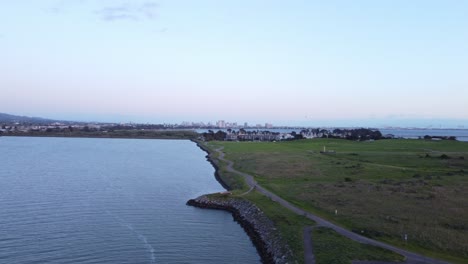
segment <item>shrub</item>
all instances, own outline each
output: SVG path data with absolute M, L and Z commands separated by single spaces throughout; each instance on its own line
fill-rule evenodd
M 439 157 L 442 159 L 448 159 L 451 157 L 447 156 L 449 155 L 443 154 Z

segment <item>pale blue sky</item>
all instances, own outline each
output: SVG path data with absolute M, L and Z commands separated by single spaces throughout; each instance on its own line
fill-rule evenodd
M 57 0 L 16 0 L 0 2 L 0 112 L 68 119 L 150 122 L 210 121 L 221 119 L 238 122 L 311 125 L 363 125 L 468 126 L 468 5 L 468 1 L 390 0 L 297 1 L 247 0 L 226 1 L 212 0 L 183 1 Z

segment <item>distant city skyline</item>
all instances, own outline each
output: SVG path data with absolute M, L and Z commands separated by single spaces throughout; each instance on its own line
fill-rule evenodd
M 91 125 L 102 124 L 143 125 L 151 125 L 175 128 L 181 127 L 226 129 L 230 128 L 235 129 L 246 128 L 267 129 L 299 127 L 308 128 L 360 128 L 397 129 L 457 129 L 468 130 L 468 127 L 461 125 L 460 120 L 450 120 L 452 123 L 442 120 L 406 120 L 406 126 L 404 121 L 400 120 L 390 123 L 386 119 L 386 123 L 379 124 L 375 119 L 373 123 L 366 123 L 361 120 L 357 120 L 344 122 L 339 122 L 332 120 L 325 122 L 291 123 L 275 124 L 267 122 L 264 123 L 260 122 L 251 123 L 247 122 L 240 122 L 227 120 L 207 121 L 202 121 L 160 122 L 137 121 L 133 120 L 126 121 L 109 119 L 101 120 L 85 120 L 61 118 L 56 119 L 38 116 L 25 116 L 11 115 L 4 113 L 0 113 L 0 123 L 11 124 L 15 120 L 20 124 L 25 124 L 32 123 L 33 125 L 38 122 L 42 123 L 47 119 L 53 125 L 64 125 L 68 126 L 70 123 L 77 122 L 76 124 L 81 126 L 87 123 Z M 445 125 L 441 124 L 445 121 Z M 440 123 L 437 125 L 433 124 Z
M 464 125 L 464 120 L 455 120 L 419 119 L 390 119 L 380 120 L 376 119 L 370 120 L 311 120 L 307 122 L 295 122 L 273 123 L 266 121 L 258 121 L 250 122 L 235 120 L 196 120 L 198 121 L 184 120 L 148 121 L 148 119 L 140 120 L 134 116 L 133 118 L 121 116 L 115 117 L 102 117 L 102 119 L 95 119 L 79 118 L 57 117 L 34 115 L 28 117 L 35 117 L 58 120 L 67 121 L 87 122 L 118 123 L 161 124 L 166 124 L 188 126 L 202 126 L 223 127 L 227 128 L 232 127 L 259 127 L 263 128 L 282 127 L 288 126 L 291 127 L 361 127 L 387 128 L 391 127 L 396 128 L 441 128 L 468 129 L 468 126 Z
M 38 1 L 18 0 L 0 2 L 0 112 L 67 120 L 111 122 L 170 123 L 228 120 L 240 123 L 308 126 L 423 127 L 468 127 L 468 16 L 468 1 L 405 0 L 385 1 L 360 0 L 304 1 L 248 0 L 232 1 L 132 0 L 46 0 Z

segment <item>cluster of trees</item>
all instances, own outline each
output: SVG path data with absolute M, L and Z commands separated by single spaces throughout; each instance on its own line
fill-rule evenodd
M 456 140 L 456 137 L 454 136 L 433 136 L 425 135 L 424 138 L 426 140 L 438 139 L 441 140 Z
M 237 132 L 235 130 L 227 129 L 228 133 L 244 135 L 280 135 L 280 133 L 278 132 L 273 132 L 266 130 L 250 130 L 248 131 L 242 128 Z
M 118 124 L 116 125 L 107 125 L 106 124 L 105 129 L 109 131 L 118 130 L 132 130 L 136 129 L 155 130 L 159 130 L 168 128 L 165 125 L 161 124 L 136 124 L 132 125 Z
M 302 133 L 297 133 L 294 131 L 292 131 L 291 134 L 292 137 L 293 135 L 293 138 L 289 138 L 285 140 L 295 140 L 304 139 L 304 137 Z
M 28 136 L 46 136 L 69 137 L 85 137 L 108 138 L 146 138 L 169 139 L 195 139 L 199 136 L 196 132 L 189 130 L 152 129 L 144 129 L 134 128 L 122 129 L 122 127 L 117 127 L 120 129 L 116 129 L 112 126 L 106 127 L 101 127 L 92 125 L 88 126 L 65 126 L 49 126 L 29 128 L 21 127 L 20 128 L 14 127 L 9 127 L 3 135 Z
M 384 139 L 384 138 L 380 131 L 375 129 L 360 128 L 356 129 L 343 129 L 337 128 L 333 130 L 322 129 L 317 127 L 316 129 L 312 129 L 302 130 L 301 133 L 305 135 L 312 133 L 314 137 L 329 138 L 342 138 L 350 140 L 357 140 L 361 141 L 370 140 L 375 140 Z
M 338 129 L 334 129 L 338 132 L 345 134 L 345 138 L 349 140 L 358 140 L 362 141 L 369 140 L 376 140 L 383 139 L 382 133 L 378 130 L 367 129 L 363 128 L 358 128 L 360 129 L 344 129 L 342 130 Z
M 330 130 L 317 128 L 315 129 L 311 129 L 303 130 L 299 133 L 293 131 L 290 133 L 286 133 L 282 134 L 277 132 L 272 132 L 267 130 L 263 131 L 247 131 L 243 129 L 236 131 L 229 129 L 225 132 L 220 130 L 216 132 L 210 130 L 207 132 L 201 134 L 206 141 L 217 140 L 233 140 L 246 141 L 259 140 L 263 141 L 286 140 L 298 140 L 306 138 L 338 138 L 350 140 L 359 140 L 359 141 L 384 139 L 380 131 L 372 129 L 361 128 L 357 129 L 338 129 Z
M 203 137 L 205 141 L 210 141 L 214 140 L 221 141 L 225 140 L 227 133 L 220 130 L 216 132 L 216 133 L 211 130 L 207 130 L 209 131 L 207 132 L 202 133 Z
M 248 131 L 242 128 L 237 131 L 231 129 L 227 129 L 226 132 L 220 130 L 216 132 L 212 131 L 213 130 L 208 130 L 208 132 L 202 133 L 202 135 L 205 141 L 217 140 L 242 141 L 265 141 L 288 140 L 303 139 L 303 137 L 300 133 L 292 132 L 289 137 L 284 136 L 287 134 L 282 134 L 278 132 L 272 132 L 267 130 L 261 131 L 260 130 Z

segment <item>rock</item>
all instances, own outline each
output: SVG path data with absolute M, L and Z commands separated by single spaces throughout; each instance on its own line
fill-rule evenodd
M 256 206 L 252 203 L 242 198 L 228 197 L 216 197 L 200 196 L 199 198 L 188 200 L 187 205 L 203 208 L 215 209 L 228 211 L 232 213 L 234 220 L 238 222 L 249 236 L 256 248 L 261 258 L 263 263 L 276 263 L 281 264 L 292 263 L 292 255 L 291 251 L 282 239 L 279 233 L 276 229 L 272 221 Z

